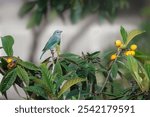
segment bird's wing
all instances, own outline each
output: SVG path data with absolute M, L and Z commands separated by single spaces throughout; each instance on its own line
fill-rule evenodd
M 52 49 L 55 44 L 57 43 L 57 39 L 54 39 L 57 37 L 52 36 L 46 44 L 43 50 L 44 51 L 49 50 L 47 49 Z

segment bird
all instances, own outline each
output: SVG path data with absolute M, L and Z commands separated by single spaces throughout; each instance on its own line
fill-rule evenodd
M 56 30 L 47 42 L 45 46 L 42 51 L 42 53 L 40 57 L 40 60 L 44 54 L 47 50 L 50 50 L 52 53 L 53 49 L 57 46 L 56 45 L 60 44 L 61 39 L 61 35 L 62 31 L 60 30 Z

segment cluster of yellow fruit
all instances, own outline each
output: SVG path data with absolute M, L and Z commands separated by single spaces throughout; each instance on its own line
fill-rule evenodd
M 137 49 L 137 45 L 133 44 L 130 46 L 130 50 L 126 51 L 125 54 L 127 57 L 129 55 L 134 56 L 135 54 L 135 50 Z
M 129 55 L 134 56 L 135 54 L 135 50 L 137 49 L 137 45 L 133 44 L 130 46 L 130 49 L 124 52 L 126 53 L 124 53 L 127 57 Z M 116 40 L 115 42 L 115 46 L 118 48 L 122 48 L 123 46 L 122 42 L 120 41 L 122 40 Z M 111 58 L 109 59 L 114 60 L 117 58 L 117 54 L 115 54 L 111 55 Z

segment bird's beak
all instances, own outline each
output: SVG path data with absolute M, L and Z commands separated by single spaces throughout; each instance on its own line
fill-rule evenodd
M 61 34 L 63 31 L 60 31 Z

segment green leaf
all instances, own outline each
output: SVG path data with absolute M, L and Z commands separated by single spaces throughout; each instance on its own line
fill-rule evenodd
M 40 79 L 34 76 L 29 76 L 29 79 L 37 84 L 44 86 L 46 85 L 44 81 L 42 80 L 44 79 Z
M 146 31 L 138 30 L 134 30 L 130 32 L 127 37 L 127 43 L 126 41 L 125 46 L 127 46 L 131 40 L 135 38 L 136 36 L 141 34 L 145 32 Z
M 139 68 L 140 66 L 139 70 L 139 74 L 141 78 L 142 76 L 142 91 L 149 91 L 150 85 L 150 80 L 148 75 L 146 71 L 141 63 L 139 63 Z
M 34 7 L 36 2 L 34 1 L 29 1 L 24 3 L 19 11 L 19 15 L 22 17 L 32 10 Z
M 41 96 L 46 99 L 48 99 L 45 91 L 42 87 L 39 86 L 41 85 L 33 85 L 35 86 L 30 86 L 25 88 L 25 90 L 33 93 L 39 96 Z
M 123 29 L 125 28 L 121 26 L 120 31 L 122 38 L 124 43 L 126 43 L 127 39 L 127 35 L 128 35 L 125 29 Z
M 25 68 L 30 70 L 39 71 L 39 68 L 37 66 L 30 62 L 20 61 L 18 61 L 18 64 Z
M 13 56 L 13 47 L 14 41 L 13 37 L 8 35 L 8 36 L 1 37 L 2 43 L 3 48 L 7 55 L 9 56 Z
M 48 4 L 48 0 L 37 0 L 38 2 L 37 1 L 38 8 L 41 12 L 42 11 L 46 9 Z
M 111 74 L 112 78 L 114 78 L 115 79 L 117 75 L 118 71 L 118 65 L 115 63 L 114 62 L 111 68 Z
M 53 84 L 52 79 L 53 81 L 53 75 L 52 74 L 45 64 L 43 64 L 39 67 L 41 68 L 42 78 L 44 81 L 46 85 L 49 89 L 52 93 L 53 91 Z
M 37 77 L 31 76 L 30 75 L 30 80 L 33 80 L 35 84 L 40 85 L 45 91 L 48 96 L 52 99 L 56 99 L 56 97 L 53 93 L 53 92 L 52 88 L 51 90 L 49 86 L 48 88 L 47 82 L 44 81 L 46 80 L 35 78 Z
M 80 82 L 85 81 L 87 81 L 85 79 L 81 78 L 75 78 L 71 79 L 65 82 L 61 89 L 60 90 L 58 94 L 58 98 L 64 93 L 72 86 Z
M 0 58 L 1 63 L 1 67 L 4 69 L 9 69 L 7 67 L 8 63 L 7 62 L 4 58 Z
M 73 3 L 73 5 L 71 9 L 71 12 L 70 16 L 72 23 L 76 23 L 80 20 L 82 11 L 82 7 L 80 1 L 78 0 L 74 0 Z
M 133 71 L 138 71 L 138 64 L 136 60 L 131 56 L 127 56 L 127 66 L 130 71 L 135 72 Z
M 82 61 L 83 63 L 83 61 L 80 56 L 70 53 L 64 53 L 66 54 L 62 54 L 61 53 L 60 58 L 63 58 L 65 62 L 73 63 L 74 64 L 79 65 Z
M 58 74 L 56 75 L 61 76 L 63 75 L 61 66 L 59 62 L 57 61 L 54 68 L 54 74 Z
M 117 97 L 122 94 L 122 93 L 124 90 L 121 83 L 120 83 L 116 81 L 112 83 L 113 91 L 113 95 L 115 95 Z
M 69 57 L 74 58 L 79 58 L 81 57 L 75 54 L 66 52 L 66 53 L 61 54 L 60 57 L 71 58 Z
M 42 13 L 42 12 L 37 9 L 34 13 L 33 11 L 33 14 L 28 23 L 27 28 L 33 28 L 31 27 L 37 26 L 41 23 L 43 14 Z
M 97 51 L 90 54 L 90 55 L 92 58 L 96 58 L 100 56 L 100 51 Z
M 2 79 L 0 86 L 0 90 L 2 93 L 8 90 L 13 84 L 16 79 L 17 74 L 16 73 L 16 69 L 13 69 L 13 70 L 7 73 L 5 77 L 4 75 L 3 81 Z
M 148 75 L 142 65 L 131 56 L 127 56 L 127 65 L 130 72 L 135 80 L 142 91 L 142 92 L 150 90 L 149 89 L 149 83 L 150 83 Z
M 74 89 L 74 90 L 69 91 L 66 96 L 66 100 L 69 100 L 73 98 L 73 97 L 77 99 L 76 100 L 78 99 L 79 100 L 78 96 L 79 98 L 79 94 L 81 98 L 80 99 L 81 99 L 85 99 L 81 97 L 85 97 L 89 95 L 89 92 L 84 90 L 83 89 L 80 93 L 78 89 Z
M 79 93 L 79 90 L 77 89 L 73 90 L 72 90 L 69 92 L 68 93 L 66 97 L 66 99 L 71 99 L 73 97 L 78 97 Z
M 150 55 L 148 54 L 142 53 L 144 52 L 136 51 L 135 57 L 139 60 L 143 62 L 144 63 L 150 63 Z
M 29 78 L 28 73 L 24 70 L 26 69 L 21 68 L 23 67 L 17 66 L 17 74 L 20 79 L 24 81 L 26 85 L 29 85 Z
M 149 78 L 150 80 L 150 64 L 145 64 L 144 67 L 147 72 Z

